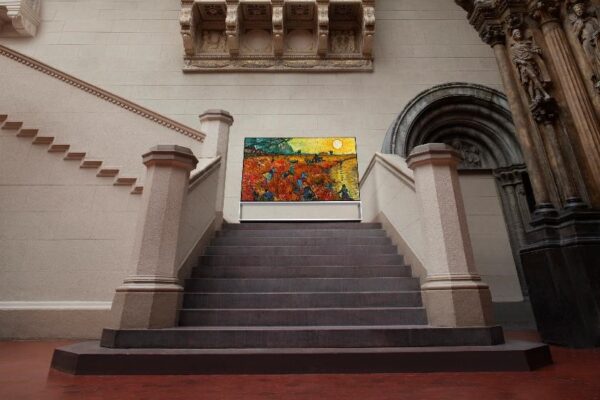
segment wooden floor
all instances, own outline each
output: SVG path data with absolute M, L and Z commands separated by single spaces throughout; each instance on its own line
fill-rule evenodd
M 62 341 L 27 341 L 23 342 L 0 342 L 0 400 L 38 399 L 62 399 L 92 400 L 99 399 L 139 400 L 166 399 L 216 399 L 220 400 L 239 399 L 247 400 L 262 399 L 312 399 L 371 399 L 384 400 L 388 399 L 483 400 L 501 399 L 512 400 L 600 400 L 600 350 L 576 350 L 552 347 L 555 365 L 535 372 L 501 373 L 376 374 L 350 375 L 224 376 L 125 376 L 118 377 L 72 376 L 48 369 L 53 349 L 72 342 Z M 533 333 L 512 333 L 506 335 L 514 339 L 536 339 Z

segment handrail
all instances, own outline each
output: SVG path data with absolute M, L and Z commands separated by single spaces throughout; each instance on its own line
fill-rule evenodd
M 376 163 L 379 163 L 413 190 L 415 190 L 415 186 L 414 177 L 411 170 L 409 170 L 407 166 L 403 168 L 392 160 L 389 158 L 396 158 L 403 161 L 404 160 L 400 156 L 383 154 L 378 152 L 376 152 L 372 158 L 362 178 L 359 183 L 359 187 L 361 188 L 371 173 Z
M 189 191 L 193 190 L 195 186 L 196 186 L 200 183 L 219 167 L 221 163 L 221 155 L 211 159 L 211 161 L 199 170 L 194 173 L 190 178 L 189 183 Z
M 49 76 L 57 79 L 106 101 L 158 124 L 172 130 L 198 141 L 203 142 L 206 135 L 202 132 L 187 126 L 115 94 L 98 87 L 48 65 L 38 60 L 0 44 L 0 55 L 4 56 L 20 63 L 28 67 L 41 72 Z

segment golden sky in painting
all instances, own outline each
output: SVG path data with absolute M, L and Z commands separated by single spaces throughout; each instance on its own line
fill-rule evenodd
M 334 152 L 332 154 L 339 155 L 356 154 L 356 138 L 342 137 L 314 138 L 307 137 L 305 138 L 294 138 L 287 143 L 296 151 L 300 150 L 303 153 L 313 154 Z

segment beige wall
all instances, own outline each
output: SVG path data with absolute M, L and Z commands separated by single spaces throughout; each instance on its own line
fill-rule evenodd
M 43 20 L 38 37 L 31 39 L 0 39 L 3 43 L 42 60 L 192 126 L 198 127 L 197 115 L 209 108 L 222 108 L 232 113 L 236 119 L 230 139 L 230 153 L 226 194 L 225 218 L 232 221 L 237 218 L 241 175 L 242 139 L 248 136 L 336 135 L 358 137 L 360 170 L 362 174 L 374 152 L 380 149 L 386 131 L 392 120 L 416 94 L 436 84 L 454 81 L 467 81 L 500 88 L 500 80 L 491 50 L 481 42 L 476 33 L 467 23 L 464 12 L 451 0 L 377 0 L 377 33 L 375 53 L 375 73 L 283 74 L 226 74 L 222 73 L 185 75 L 181 72 L 183 50 L 179 33 L 178 13 L 180 8 L 180 0 L 123 0 L 119 1 L 81 0 L 70 1 L 44 0 L 42 15 Z
M 413 274 L 423 278 L 427 273 L 422 265 L 426 251 L 418 200 L 415 190 L 413 173 L 406 165 L 405 160 L 396 155 L 377 154 L 371 163 L 367 173 L 360 183 L 364 206 L 363 210 L 365 221 L 377 221 L 381 222 L 394 243 L 413 267 Z M 463 174 L 459 177 L 477 271 L 489 286 L 494 302 L 515 302 L 523 300 L 502 211 L 493 176 L 489 173 Z
M 480 173 L 474 174 L 460 174 L 460 181 L 474 254 L 476 264 L 485 281 L 490 285 L 494 301 L 503 302 L 517 302 L 523 300 L 514 260 L 510 246 L 507 229 L 494 177 L 489 173 Z
M 375 151 L 380 150 L 386 130 L 396 115 L 419 92 L 441 82 L 466 81 L 500 88 L 500 80 L 493 54 L 466 21 L 464 12 L 450 0 L 377 0 L 377 28 L 375 73 L 182 74 L 182 48 L 179 30 L 179 0 L 43 0 L 42 23 L 36 38 L 0 38 L 1 43 L 198 129 L 198 115 L 207 109 L 220 108 L 232 113 L 236 121 L 231 130 L 226 194 L 225 219 L 237 220 L 243 138 L 250 136 L 356 136 L 359 144 L 359 167 L 362 175 Z M 0 311 L 0 327 L 8 317 L 14 327 L 29 326 L 44 305 L 57 312 L 43 314 L 78 336 L 94 336 L 105 319 L 114 288 L 126 274 L 136 205 L 139 199 L 129 194 L 129 189 L 113 187 L 111 181 L 98 181 L 93 172 L 80 169 L 47 152 L 7 133 L 2 138 L 0 204 L 2 218 L 0 300 L 6 307 Z M 199 150 L 201 144 L 69 87 L 63 90 L 60 82 L 39 78 L 41 74 L 7 60 L 0 60 L 0 113 L 9 113 L 52 136 L 109 164 L 122 167 L 131 176 L 144 177 L 140 154 L 155 144 L 179 144 Z M 69 329 L 78 321 L 101 321 L 85 332 Z M 26 178 L 16 182 L 15 173 Z M 199 222 L 207 216 L 197 215 Z

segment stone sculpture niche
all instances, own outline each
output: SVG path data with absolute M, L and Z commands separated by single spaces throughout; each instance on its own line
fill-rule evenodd
M 19 36 L 32 37 L 36 35 L 38 26 L 40 25 L 41 17 L 40 19 L 41 0 L 0 0 L 0 36 L 17 37 Z
M 182 8 L 180 17 L 181 31 L 184 49 L 184 72 L 261 71 L 373 71 L 372 53 L 375 27 L 375 0 L 182 0 Z

